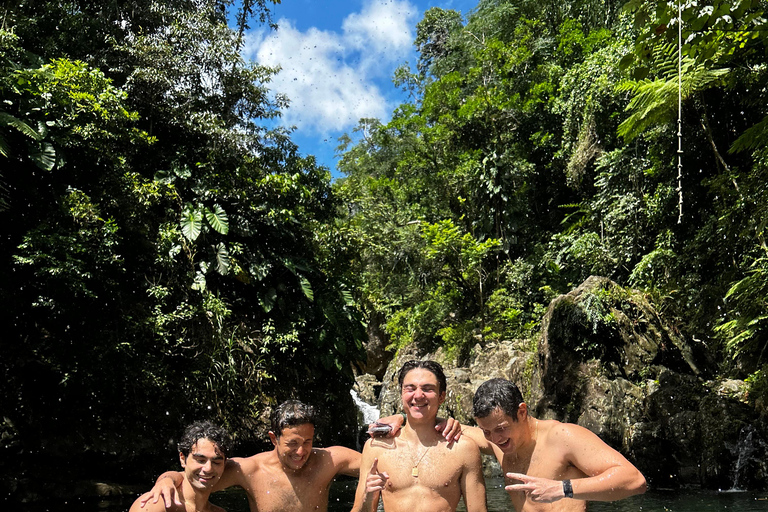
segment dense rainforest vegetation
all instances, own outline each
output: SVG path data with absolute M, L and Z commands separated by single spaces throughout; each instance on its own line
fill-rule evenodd
M 432 7 L 417 26 L 418 63 L 398 69 L 394 82 L 410 95 L 386 123 L 366 118 L 341 143 L 338 181 L 291 142 L 289 130 L 265 128 L 288 100 L 268 90 L 273 70 L 242 60 L 243 33 L 250 23 L 272 23 L 273 0 L 27 1 L 0 6 L 0 237 L 0 307 L 3 323 L 2 445 L 1 472 L 23 460 L 78 456 L 139 471 L 130 458 L 158 452 L 192 417 L 209 416 L 232 428 L 243 446 L 259 443 L 267 407 L 292 395 L 320 405 L 335 427 L 322 430 L 320 443 L 345 440 L 354 421 L 348 394 L 356 367 L 364 364 L 366 327 L 384 334 L 392 352 L 414 341 L 441 346 L 460 362 L 477 343 L 535 336 L 548 302 L 595 274 L 648 293 L 662 314 L 708 353 L 711 375 L 748 380 L 750 403 L 765 413 L 768 401 L 768 247 L 765 240 L 768 215 L 768 33 L 764 2 L 753 0 L 674 4 L 661 1 L 482 1 L 467 15 Z M 682 19 L 682 53 L 678 53 L 678 13 Z

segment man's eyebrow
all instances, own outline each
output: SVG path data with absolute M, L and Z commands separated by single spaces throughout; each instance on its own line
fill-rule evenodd
M 193 453 L 192 455 L 193 457 L 202 458 L 210 458 L 205 455 L 206 454 L 197 453 Z M 217 454 L 213 457 L 209 457 L 213 460 L 224 459 L 224 456 L 220 454 Z

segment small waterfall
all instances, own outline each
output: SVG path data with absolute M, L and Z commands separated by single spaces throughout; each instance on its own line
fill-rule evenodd
M 358 410 L 358 431 L 360 435 L 357 436 L 357 447 L 358 451 L 362 451 L 362 445 L 368 436 L 366 432 L 369 424 L 377 420 L 380 414 L 378 407 L 369 404 L 360 398 L 359 394 L 352 388 L 350 391 L 354 402 Z
M 768 474 L 768 462 L 765 460 L 768 455 L 768 444 L 753 425 L 747 425 L 740 431 L 737 449 L 737 458 L 734 469 L 733 490 L 741 490 L 754 489 Z

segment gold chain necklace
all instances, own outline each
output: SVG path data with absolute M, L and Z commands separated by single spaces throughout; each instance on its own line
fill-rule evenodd
M 413 465 L 411 473 L 414 478 L 417 478 L 419 475 L 419 471 L 418 466 L 424 457 L 431 447 L 432 446 L 428 446 L 419 458 Z M 413 453 L 409 444 L 406 442 L 408 446 L 409 452 Z M 411 460 L 413 461 L 413 457 L 411 456 Z

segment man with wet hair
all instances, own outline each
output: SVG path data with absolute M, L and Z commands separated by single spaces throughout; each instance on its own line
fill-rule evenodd
M 434 430 L 434 426 L 438 411 L 446 396 L 446 380 L 442 367 L 435 361 L 408 361 L 400 370 L 398 378 L 401 391 L 402 406 L 407 416 L 406 424 L 396 437 L 368 439 L 363 451 L 362 465 L 353 512 L 374 512 L 381 498 L 385 512 L 438 512 L 455 511 L 463 496 L 467 512 L 486 512 L 485 488 L 480 453 L 475 443 L 463 437 L 450 444 Z
M 183 470 L 181 483 L 178 489 L 178 499 L 168 510 L 175 512 L 225 512 L 222 508 L 212 504 L 208 501 L 213 488 L 219 480 L 223 472 L 227 455 L 230 451 L 231 439 L 228 433 L 223 429 L 208 421 L 201 421 L 189 425 L 185 430 L 178 444 L 179 456 Z M 166 508 L 164 503 L 154 503 L 145 508 L 145 503 L 138 498 L 131 507 L 130 512 L 137 512 L 144 510 L 151 512 L 164 512 Z
M 530 512 L 551 510 L 552 503 L 557 502 L 557 510 L 567 512 L 585 512 L 587 501 L 613 501 L 646 492 L 646 479 L 628 460 L 590 431 L 578 425 L 551 420 L 539 420 L 529 415 L 527 406 L 518 387 L 508 380 L 497 378 L 485 382 L 476 391 L 473 402 L 473 413 L 479 428 L 465 426 L 463 435 L 474 440 L 484 453 L 494 453 L 499 461 L 508 484 L 506 489 L 516 510 Z
M 235 485 L 242 487 L 246 491 L 251 512 L 327 512 L 329 488 L 332 481 L 339 474 L 358 477 L 360 465 L 360 452 L 340 446 L 321 448 L 313 447 L 316 416 L 314 407 L 295 400 L 290 400 L 280 404 L 271 414 L 271 430 L 267 433 L 274 449 L 250 457 L 229 459 L 222 475 L 213 491 L 221 490 Z M 153 490 L 141 497 L 144 503 L 162 498 L 168 508 L 177 499 L 177 486 L 181 483 L 181 474 L 177 472 L 166 472 L 159 477 Z M 403 418 L 398 415 L 379 421 L 395 423 L 396 429 Z M 452 431 L 447 426 L 443 435 L 454 436 L 459 427 L 458 422 Z M 433 423 L 433 429 L 437 429 L 442 427 Z

